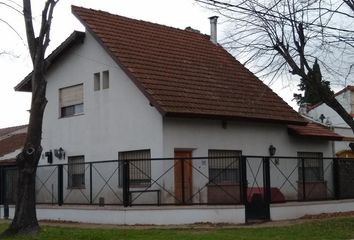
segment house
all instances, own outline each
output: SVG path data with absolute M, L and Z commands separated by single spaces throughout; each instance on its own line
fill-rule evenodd
M 318 122 L 322 122 L 323 124 L 328 126 L 332 128 L 334 132 L 344 136 L 343 141 L 334 141 L 334 152 L 337 157 L 344 158 L 354 158 L 354 154 L 349 146 L 350 142 L 353 142 L 354 138 L 353 131 L 335 111 L 329 107 L 324 103 L 319 103 L 312 106 L 303 107 L 302 111 L 306 116 Z M 339 103 L 345 108 L 347 112 L 354 116 L 354 86 L 348 86 L 336 93 L 335 96 Z
M 50 65 L 46 74 L 48 103 L 44 114 L 42 147 L 44 152 L 37 173 L 37 202 L 62 206 L 53 208 L 38 205 L 39 218 L 126 224 L 176 224 L 200 222 L 224 222 L 241 223 L 255 218 L 272 219 L 295 218 L 307 213 L 351 209 L 353 202 L 346 202 L 335 208 L 327 203 L 321 203 L 312 208 L 305 204 L 298 204 L 296 200 L 331 200 L 335 198 L 332 165 L 332 141 L 343 138 L 322 126 L 308 122 L 295 111 L 268 87 L 217 43 L 216 28 L 216 17 L 211 18 L 212 36 L 203 35 L 189 28 L 183 30 L 115 15 L 105 12 L 73 6 L 72 11 L 85 27 L 87 32 L 75 32 L 54 51 L 47 59 Z M 17 91 L 31 91 L 30 74 L 15 87 Z M 73 205 L 99 205 L 102 209 L 84 209 Z M 151 207 L 145 208 L 134 208 L 137 204 Z M 126 206 L 118 208 L 108 206 Z
M 27 125 L 18 126 L 0 129 L 0 169 L 7 169 L 6 173 L 6 177 L 4 176 L 3 171 L 0 170 L 0 178 L 1 188 L 5 188 L 8 190 L 6 196 L 1 195 L 1 202 L 3 202 L 5 197 L 7 201 L 13 203 L 16 195 L 16 187 L 15 189 L 16 177 L 15 167 L 16 165 L 16 157 L 22 149 L 26 138 L 27 129 Z

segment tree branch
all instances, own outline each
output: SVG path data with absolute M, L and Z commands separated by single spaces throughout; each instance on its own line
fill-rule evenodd
M 33 63 L 35 62 L 35 58 L 37 46 L 36 41 L 33 25 L 32 18 L 31 0 L 23 0 L 23 12 L 26 30 L 27 40 L 31 57 Z

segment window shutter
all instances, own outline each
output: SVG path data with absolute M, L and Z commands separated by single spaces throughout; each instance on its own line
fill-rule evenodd
M 60 89 L 60 106 L 62 107 L 66 107 L 81 104 L 83 103 L 83 84 L 81 84 L 79 85 L 73 86 Z

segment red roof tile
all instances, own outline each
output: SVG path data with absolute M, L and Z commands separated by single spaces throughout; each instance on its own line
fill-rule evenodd
M 225 118 L 279 122 L 305 125 L 306 121 L 295 111 L 267 86 L 219 45 L 215 45 L 209 40 L 209 36 L 186 30 L 182 30 L 152 23 L 136 20 L 99 11 L 72 6 L 72 11 L 102 46 L 122 68 L 157 109 L 165 116 L 178 116 L 218 118 Z M 28 77 L 17 86 L 15 90 L 24 90 L 30 86 Z
M 25 142 L 27 125 L 20 125 L 22 126 L 18 126 L 0 129 L 0 158 L 6 155 L 14 152 L 17 150 L 22 148 Z M 8 158 L 10 159 L 3 159 L 0 161 L 0 165 L 4 165 L 11 164 L 15 163 L 13 158 Z
M 289 133 L 295 135 L 299 136 L 317 138 L 329 140 L 343 140 L 343 137 L 339 135 L 322 125 L 311 122 L 304 126 L 292 125 L 288 125 L 288 129 Z
M 0 157 L 16 151 L 17 150 L 22 148 L 25 142 L 26 137 L 26 133 L 19 133 L 21 134 L 17 134 L 10 136 L 7 138 L 0 140 Z
M 220 46 L 214 44 L 209 40 L 209 36 L 190 31 L 177 29 L 143 21 L 136 20 L 99 11 L 72 6 L 72 11 L 88 30 L 103 46 L 163 115 L 178 116 L 214 117 L 244 119 L 283 122 L 297 124 L 305 124 L 304 119 L 268 87 Z
M 0 137 L 4 136 L 12 132 L 15 132 L 16 131 L 24 128 L 28 126 L 26 125 L 19 125 L 21 126 L 17 126 L 5 128 L 0 129 Z

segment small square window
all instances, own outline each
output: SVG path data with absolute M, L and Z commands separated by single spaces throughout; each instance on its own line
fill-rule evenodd
M 98 72 L 99 73 L 94 73 L 94 91 L 96 91 L 100 90 L 100 73 Z
M 103 74 L 102 80 L 103 78 L 102 89 L 108 89 L 109 87 L 109 71 L 107 70 L 108 71 L 103 71 L 102 76 Z

